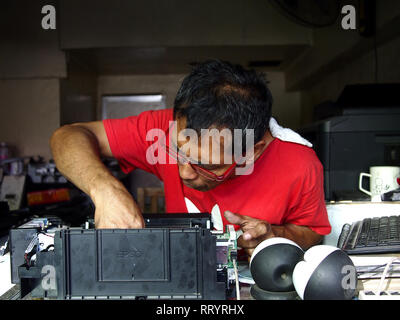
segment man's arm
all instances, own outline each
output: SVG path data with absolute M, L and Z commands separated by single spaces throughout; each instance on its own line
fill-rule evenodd
M 294 224 L 276 225 L 271 225 L 266 221 L 250 217 L 232 213 L 233 212 L 225 211 L 225 217 L 228 221 L 241 227 L 243 234 L 238 240 L 238 245 L 243 248 L 248 249 L 246 250 L 250 256 L 254 248 L 261 242 L 269 238 L 276 237 L 281 237 L 289 239 L 295 242 L 305 250 L 312 246 L 317 244 L 322 240 L 322 236 L 305 226 L 299 226 Z
M 300 226 L 293 224 L 287 224 L 280 226 L 276 225 L 272 225 L 272 229 L 275 237 L 281 237 L 289 239 L 295 242 L 305 250 L 316 244 L 320 243 L 322 240 L 322 236 L 314 231 L 308 227 L 304 226 Z
M 95 223 L 97 228 L 140 228 L 144 227 L 144 222 L 139 208 L 129 193 L 120 181 L 114 177 L 101 160 L 101 156 L 111 157 L 112 153 L 102 121 L 79 123 L 61 127 L 54 132 L 50 140 L 50 144 L 53 156 L 58 169 L 66 178 L 91 197 L 96 207 L 95 218 Z

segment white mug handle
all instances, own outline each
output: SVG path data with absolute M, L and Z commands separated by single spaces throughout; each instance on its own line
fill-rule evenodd
M 364 189 L 362 186 L 363 177 L 366 177 L 371 178 L 371 174 L 365 173 L 360 173 L 359 178 L 359 190 L 365 193 L 370 196 L 372 196 L 372 193 L 368 190 Z

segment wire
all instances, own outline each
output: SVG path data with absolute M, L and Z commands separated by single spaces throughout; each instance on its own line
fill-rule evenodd
M 240 297 L 240 289 L 238 275 L 238 271 L 237 266 L 236 259 L 233 259 L 232 261 L 234 269 L 235 276 L 236 290 L 236 294 L 237 300 L 241 300 Z
M 50 250 L 52 247 L 54 251 L 54 246 L 55 245 L 51 244 L 48 246 L 43 250 L 42 251 L 42 252 L 46 252 L 50 251 Z
M 399 259 L 400 258 L 394 257 L 396 258 L 393 258 L 387 263 L 383 273 L 381 277 L 380 282 L 378 288 L 375 294 L 379 296 L 382 291 L 383 285 L 385 279 L 387 274 L 390 267 L 393 262 Z
M 374 268 L 361 271 L 357 271 L 357 273 L 361 275 L 361 274 L 368 273 L 374 273 L 375 271 L 375 274 L 382 273 L 382 271 L 378 269 L 384 268 L 387 264 L 388 263 L 380 265 L 374 267 Z M 393 262 L 392 265 L 400 265 L 400 262 Z
M 39 240 L 37 235 L 35 234 L 32 238 L 27 247 L 25 251 L 25 253 L 29 254 L 33 249 L 33 248 L 39 244 Z
M 39 232 L 39 233 L 49 237 L 54 238 L 54 235 L 51 235 L 44 232 Z

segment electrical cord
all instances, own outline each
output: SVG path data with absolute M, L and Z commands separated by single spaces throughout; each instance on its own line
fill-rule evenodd
M 394 261 L 398 260 L 400 259 L 396 257 L 394 258 L 393 258 L 387 263 L 383 273 L 381 277 L 380 282 L 378 288 L 376 292 L 376 295 L 380 295 L 381 291 L 382 292 L 384 281 L 386 277 L 390 267 Z
M 380 274 L 383 272 L 379 269 L 386 267 L 387 263 L 380 265 L 373 267 L 375 268 L 365 270 L 363 271 L 357 271 L 358 276 L 359 275 L 372 273 L 376 274 Z M 400 265 L 400 262 L 393 262 L 392 265 Z
M 238 275 L 238 271 L 236 259 L 233 259 L 232 261 L 234 269 L 235 276 L 236 292 L 236 298 L 237 300 L 241 300 L 240 297 L 240 289 Z

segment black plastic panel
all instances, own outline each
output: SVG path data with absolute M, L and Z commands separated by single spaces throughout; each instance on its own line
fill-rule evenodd
M 29 281 L 36 284 L 36 288 L 23 288 L 25 292 L 29 291 L 34 292 L 36 296 L 56 297 L 60 299 L 119 299 L 145 296 L 152 298 L 183 299 L 226 299 L 226 283 L 217 281 L 216 258 L 216 239 L 208 229 L 196 228 L 171 229 L 167 228 L 147 228 L 145 229 L 66 229 L 57 231 L 55 235 L 54 251 L 42 252 L 38 255 L 35 267 L 36 273 L 26 270 L 24 266 L 20 267 L 20 274 L 24 278 L 36 278 L 41 275 L 36 272 L 45 264 L 52 260 L 56 272 L 57 282 L 57 291 L 48 292 L 40 287 L 40 282 Z

